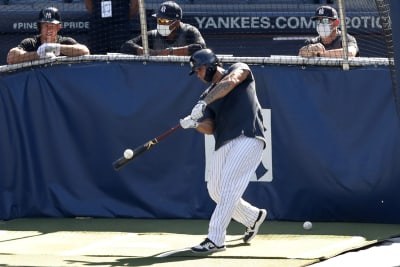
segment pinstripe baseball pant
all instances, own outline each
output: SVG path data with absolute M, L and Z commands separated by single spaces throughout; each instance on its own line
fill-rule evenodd
M 225 243 L 226 230 L 232 218 L 247 227 L 251 227 L 256 220 L 260 210 L 242 199 L 242 197 L 249 183 L 251 178 L 262 159 L 262 154 L 264 145 L 263 141 L 255 138 L 251 138 L 241 135 L 224 145 L 214 152 L 213 158 L 207 180 L 207 187 L 210 197 L 217 203 L 210 220 L 208 232 L 208 238 L 214 242 L 218 247 Z

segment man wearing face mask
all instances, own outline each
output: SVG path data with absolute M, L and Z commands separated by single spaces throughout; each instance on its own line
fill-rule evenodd
M 340 22 L 338 18 L 337 11 L 333 8 L 329 6 L 321 6 L 316 9 L 315 16 L 311 19 L 316 22 L 316 29 L 319 35 L 317 37 L 306 40 L 306 45 L 299 49 L 299 56 L 306 57 L 323 57 L 340 58 L 344 57 L 344 50 L 342 46 L 342 33 L 338 27 Z M 358 56 L 359 50 L 356 39 L 351 35 L 347 33 L 348 58 Z
M 195 52 L 206 47 L 204 39 L 198 29 L 191 25 L 182 22 L 182 9 L 178 4 L 172 1 L 166 1 L 161 4 L 156 14 L 152 15 L 157 18 L 157 29 L 152 30 L 147 33 L 148 37 L 149 53 L 150 55 L 155 56 L 159 55 L 166 56 L 170 55 L 177 56 L 190 56 Z M 121 53 L 138 55 L 143 55 L 142 35 L 139 35 L 123 44 L 120 51 Z

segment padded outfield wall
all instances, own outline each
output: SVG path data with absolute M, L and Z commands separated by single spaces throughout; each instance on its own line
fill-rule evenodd
M 88 216 L 101 217 L 168 218 L 208 218 L 214 207 L 206 192 L 204 178 L 212 140 L 190 130 L 176 132 L 154 148 L 118 172 L 112 169 L 111 162 L 121 155 L 125 147 L 133 147 L 166 130 L 189 112 L 204 87 L 196 78 L 187 76 L 188 68 L 187 63 L 168 63 L 133 60 L 110 60 L 89 57 L 81 63 L 61 61 L 27 67 L 19 70 L 3 66 L 0 70 L 14 69 L 0 74 L 0 219 L 43 216 L 60 217 Z M 394 96 L 399 95 L 399 86 L 393 90 L 389 67 L 385 64 L 373 64 L 369 66 L 352 66 L 348 72 L 336 66 L 285 64 L 283 59 L 280 64 L 252 64 L 251 68 L 256 76 L 260 100 L 264 110 L 269 145 L 259 168 L 245 194 L 246 199 L 269 210 L 269 220 L 350 221 L 400 223 L 398 192 L 400 181 L 400 140 L 399 119 L 395 111 Z M 396 66 L 400 65 L 400 32 L 397 26 L 393 32 Z M 400 19 L 392 9 L 392 26 L 400 25 Z M 393 0 L 391 6 L 398 10 L 399 3 Z
M 128 147 L 135 147 L 175 125 L 179 119 L 188 114 L 205 86 L 193 76 L 188 76 L 189 66 L 185 63 L 126 60 L 114 61 L 91 61 L 89 56 L 87 62 L 54 62 L 1 74 L 0 80 L 0 213 L 1 219 L 44 216 L 59 217 L 89 216 L 98 217 L 173 218 L 208 218 L 214 207 L 207 194 L 204 179 L 211 140 L 192 130 L 180 130 L 119 171 L 114 171 L 111 164 Z M 268 145 L 262 163 L 245 194 L 247 200 L 269 210 L 269 220 L 350 221 L 400 223 L 398 192 L 400 185 L 400 128 L 394 105 L 389 68 L 385 65 L 351 67 L 347 72 L 336 66 L 282 65 L 256 64 L 251 66 L 256 78 L 258 94 L 266 119 Z

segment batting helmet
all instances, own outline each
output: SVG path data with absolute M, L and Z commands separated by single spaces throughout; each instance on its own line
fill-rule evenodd
M 204 79 L 205 81 L 210 82 L 211 82 L 219 64 L 219 60 L 215 54 L 209 49 L 203 49 L 196 52 L 190 57 L 190 60 L 191 72 L 188 74 L 191 75 L 195 72 L 195 70 L 204 65 L 206 66 L 206 73 Z
M 61 22 L 61 18 L 58 9 L 54 7 L 48 7 L 43 9 L 42 9 L 39 14 L 38 24 L 39 23 L 43 23 L 45 22 L 55 24 L 60 24 Z

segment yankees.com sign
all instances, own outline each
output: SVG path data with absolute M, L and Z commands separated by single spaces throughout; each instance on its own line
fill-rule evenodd
M 311 20 L 310 16 L 306 16 L 298 14 L 288 16 L 288 12 L 279 14 L 270 12 L 271 13 L 264 13 L 260 16 L 244 16 L 239 13 L 235 15 L 225 15 L 199 16 L 195 13 L 189 13 L 183 19 L 184 22 L 194 25 L 204 34 L 238 33 L 243 34 L 257 33 L 262 34 L 315 34 L 315 22 Z M 2 14 L 0 21 L 0 31 L 5 33 L 12 32 L 33 32 L 37 31 L 36 22 L 34 18 L 36 18 L 36 12 L 17 13 L 9 12 Z M 368 34 L 375 33 L 381 33 L 381 20 L 379 16 L 370 12 L 368 13 L 355 13 L 349 12 L 346 18 L 346 25 L 348 30 L 352 33 Z M 64 16 L 62 24 L 64 32 L 88 32 L 90 29 L 90 24 L 86 12 L 71 12 Z M 148 23 L 155 21 L 153 17 L 147 17 Z
M 205 17 L 194 16 L 191 22 L 198 27 L 201 32 L 206 33 L 224 30 L 224 32 L 241 33 L 295 33 L 299 34 L 304 33 L 315 33 L 315 23 L 310 17 L 300 16 L 247 16 L 203 16 Z M 382 27 L 378 16 L 367 15 L 363 16 L 346 17 L 346 27 L 353 32 L 367 33 L 380 32 Z

